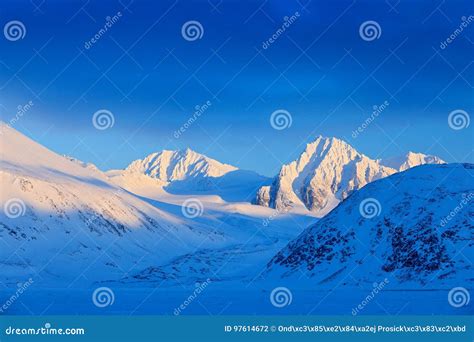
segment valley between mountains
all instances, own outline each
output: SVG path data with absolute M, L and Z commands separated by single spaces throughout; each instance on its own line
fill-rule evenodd
M 324 313 L 348 313 L 377 284 L 387 279 L 388 283 L 380 300 L 385 311 L 398 310 L 401 297 L 411 302 L 402 309 L 409 313 L 428 313 L 440 305 L 440 294 L 458 286 L 472 289 L 474 252 L 474 164 L 447 164 L 438 157 L 414 152 L 385 160 L 371 159 L 340 139 L 319 137 L 308 143 L 298 159 L 282 166 L 278 174 L 270 178 L 220 162 L 191 150 L 160 151 L 131 162 L 124 170 L 100 170 L 92 164 L 53 152 L 5 124 L 1 124 L 0 145 L 0 245 L 0 282 L 5 286 L 0 295 L 6 298 L 17 285 L 31 278 L 35 283 L 22 299 L 28 310 L 40 311 L 48 306 L 51 313 L 96 313 L 98 309 L 90 303 L 90 290 L 104 285 L 114 290 L 116 301 L 110 313 L 170 313 L 202 283 L 210 284 L 196 302 L 190 306 L 187 313 L 271 313 L 279 309 L 268 302 L 271 290 L 282 285 L 291 290 L 294 303 L 285 309 L 287 313 L 307 314 L 316 307 Z M 21 304 L 11 306 L 11 314 L 25 313 L 25 308 Z M 374 304 L 366 313 L 380 313 L 380 308 Z M 330 297 L 335 294 L 343 299 L 336 306 Z M 443 296 L 442 311 L 452 310 Z M 64 304 L 66 297 L 75 303 L 73 307 Z M 417 307 L 419 299 L 428 303 Z

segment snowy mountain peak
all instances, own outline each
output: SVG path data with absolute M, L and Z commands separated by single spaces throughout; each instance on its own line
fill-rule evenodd
M 318 136 L 313 142 L 307 144 L 305 149 L 298 159 L 288 164 L 283 165 L 278 174 L 271 185 L 261 187 L 257 192 L 255 203 L 261 205 L 285 211 L 295 206 L 303 206 L 322 217 L 354 191 L 373 181 L 421 164 L 437 164 L 444 163 L 439 157 L 410 152 L 405 156 L 386 161 L 374 160 L 359 152 L 346 142 L 338 138 Z
M 236 167 L 222 163 L 187 148 L 184 150 L 164 150 L 160 152 L 150 154 L 143 159 L 132 162 L 126 169 L 126 172 L 143 174 L 160 180 L 164 182 L 181 181 L 194 178 L 219 177 L 237 169 Z
M 444 164 L 445 162 L 440 158 L 436 156 L 419 153 L 411 152 L 411 151 L 404 155 L 380 160 L 380 164 L 390 167 L 399 171 L 404 171 L 408 169 L 419 165 L 430 164 Z
M 283 166 L 271 185 L 260 188 L 255 201 L 257 204 L 283 210 L 296 206 L 303 206 L 321 216 L 325 215 L 352 192 L 372 181 L 393 174 L 395 170 L 388 168 L 360 153 L 347 143 L 337 138 L 326 138 L 319 135 L 314 142 L 307 144 L 306 148 L 297 160 Z
M 350 145 L 344 141 L 334 137 L 330 138 L 319 136 L 314 142 L 307 144 L 305 151 L 298 160 L 304 164 L 309 159 L 313 158 L 315 161 L 314 156 L 320 157 L 316 161 L 320 162 L 325 159 L 331 159 L 338 160 L 341 162 L 343 162 L 357 158 L 357 157 L 362 158 L 363 156 Z

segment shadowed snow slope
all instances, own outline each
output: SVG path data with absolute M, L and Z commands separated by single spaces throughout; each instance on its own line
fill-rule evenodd
M 432 289 L 447 286 L 470 286 L 474 280 L 473 274 L 474 244 L 473 206 L 474 194 L 474 164 L 444 164 L 419 166 L 374 182 L 355 192 L 328 215 L 306 230 L 277 254 L 268 264 L 268 276 L 296 277 L 307 276 L 310 283 L 331 286 L 350 283 L 365 285 L 387 278 L 390 282 L 408 287 Z

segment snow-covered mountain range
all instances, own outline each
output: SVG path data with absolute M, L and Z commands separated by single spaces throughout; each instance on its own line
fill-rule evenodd
M 352 192 L 361 188 L 369 183 L 414 166 L 429 163 L 439 164 L 444 162 L 438 157 L 424 155 L 419 153 L 409 153 L 405 156 L 391 159 L 386 162 L 382 160 L 374 160 L 357 151 L 347 143 L 337 138 L 325 138 L 320 136 L 314 142 L 307 144 L 306 148 L 297 160 L 283 166 L 271 184 L 261 187 L 257 192 L 254 202 L 259 205 L 266 206 L 282 211 L 295 207 L 304 207 L 321 217 L 328 213 L 341 201 L 348 197 Z
M 474 198 L 473 164 L 414 165 L 442 162 L 439 158 L 411 153 L 404 157 L 386 161 L 370 159 L 338 139 L 320 137 L 308 146 L 299 159 L 283 167 L 278 177 L 273 180 L 217 161 L 191 150 L 159 152 L 133 162 L 126 169 L 103 172 L 92 164 L 54 153 L 6 125 L 0 124 L 0 241 L 0 281 L 7 289 L 16 288 L 18 281 L 33 277 L 36 286 L 47 291 L 38 298 L 46 302 L 51 288 L 81 289 L 106 285 L 115 289 L 134 287 L 186 291 L 209 279 L 220 288 L 219 298 L 227 298 L 231 289 L 253 289 L 258 296 L 285 280 L 294 288 L 307 280 L 311 289 L 341 284 L 362 286 L 389 277 L 396 288 L 442 288 L 472 284 L 473 231 L 471 202 Z M 266 200 L 265 205 L 251 204 L 257 190 Z M 369 205 L 361 215 L 360 206 L 368 201 Z M 33 293 L 30 304 L 39 302 Z M 253 304 L 253 296 L 246 300 Z
M 474 197 L 474 164 L 445 164 L 420 166 L 371 183 L 354 193 L 320 221 L 311 226 L 279 252 L 268 264 L 267 276 L 309 279 L 310 283 L 329 287 L 339 284 L 369 285 L 388 277 L 392 284 L 403 284 L 404 288 L 439 288 L 473 283 L 474 235 L 474 208 L 472 204 Z

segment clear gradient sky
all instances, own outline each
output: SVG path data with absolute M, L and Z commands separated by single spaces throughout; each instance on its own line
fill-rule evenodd
M 462 16 L 474 15 L 473 1 L 339 1 L 216 1 L 69 1 L 49 0 L 36 5 L 28 0 L 3 0 L 0 15 L 1 27 L 13 20 L 20 20 L 27 30 L 23 39 L 11 41 L 0 35 L 0 118 L 8 122 L 16 115 L 17 107 L 32 101 L 33 106 L 12 126 L 57 152 L 97 164 L 102 169 L 119 168 L 154 151 L 189 147 L 221 161 L 270 176 L 275 174 L 283 162 L 292 161 L 316 135 L 340 137 L 370 157 L 379 158 L 402 154 L 410 150 L 437 155 L 449 162 L 474 162 L 474 123 L 462 130 L 452 130 L 448 124 L 448 115 L 452 110 L 463 109 L 472 117 L 474 110 L 474 20 L 442 50 L 440 46 L 463 22 Z M 90 121 L 98 109 L 106 109 L 114 113 L 115 125 L 107 130 L 96 130 Z M 286 109 L 292 116 L 292 126 L 283 130 L 274 130 L 268 121 L 276 109 Z M 202 38 L 194 41 L 184 39 L 181 32 L 182 25 L 189 20 L 199 21 L 203 28 Z M 372 41 L 361 39 L 359 25 L 368 20 L 376 21 L 381 29 L 380 37 Z M 173 135 L 192 115 L 196 105 L 202 105 L 208 101 L 212 104 L 177 140 Z M 371 114 L 373 106 L 389 102 L 388 107 L 355 139 L 352 134 Z M 122 17 L 87 50 L 84 45 L 106 24 L 106 17 L 121 11 Z M 298 11 L 299 17 L 265 50 L 262 46 L 283 24 L 285 16 L 292 17 Z

